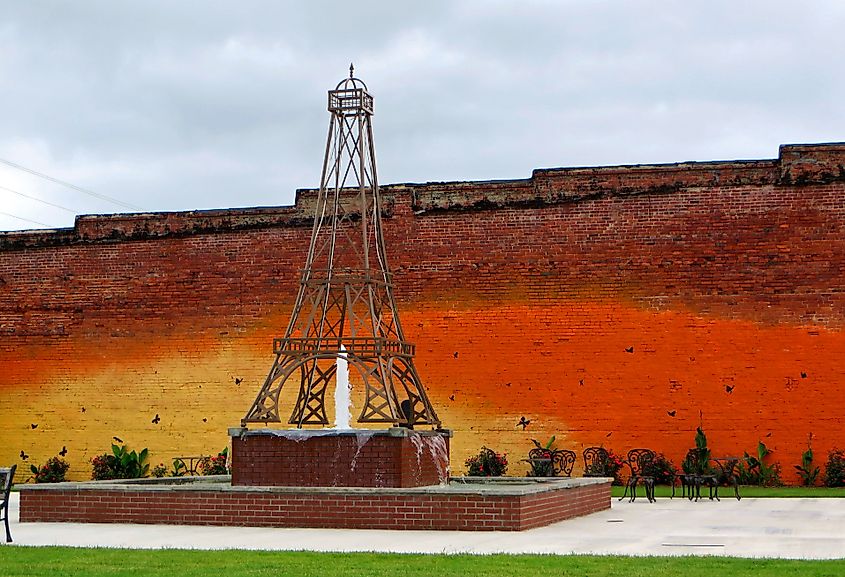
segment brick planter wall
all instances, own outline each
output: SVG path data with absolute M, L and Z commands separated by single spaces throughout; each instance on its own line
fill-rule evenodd
M 573 479 L 498 488 L 479 485 L 433 489 L 306 489 L 280 488 L 258 490 L 221 484 L 216 488 L 173 487 L 90 483 L 69 483 L 23 487 L 21 493 L 20 522 L 74 522 L 325 528 L 443 530 L 490 530 L 513 531 L 529 529 L 610 508 L 610 480 Z
M 448 480 L 449 464 L 449 434 L 392 429 L 385 431 L 284 431 L 262 430 L 237 434 L 238 429 L 232 429 L 232 484 L 238 486 L 347 487 L 414 487 L 436 485 Z

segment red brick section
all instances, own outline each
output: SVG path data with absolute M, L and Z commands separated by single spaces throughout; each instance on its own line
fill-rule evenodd
M 598 484 L 584 487 L 554 489 L 537 494 L 515 495 L 396 493 L 335 493 L 299 491 L 294 492 L 177 490 L 39 489 L 21 491 L 20 522 L 78 522 L 200 525 L 424 530 L 513 531 L 529 529 L 610 508 L 610 484 Z
M 696 426 L 703 423 L 714 455 L 754 454 L 758 440 L 764 440 L 788 483 L 800 482 L 794 471 L 810 437 L 820 466 L 829 450 L 841 444 L 841 418 L 845 409 L 845 144 L 784 146 L 772 160 L 536 170 L 528 180 L 387 186 L 384 228 L 406 338 L 417 343 L 417 368 L 443 424 L 453 430 L 452 470 L 462 472 L 465 459 L 484 445 L 509 453 L 512 474 L 519 474 L 531 440 L 557 436 L 558 447 L 575 449 L 602 444 L 620 453 L 641 445 L 663 452 L 677 464 L 692 445 Z M 299 191 L 296 207 L 80 217 L 72 230 L 0 235 L 0 463 L 42 463 L 66 445 L 74 480 L 90 476 L 90 457 L 107 451 L 113 435 L 150 450 L 156 464 L 184 454 L 216 454 L 228 441 L 225 429 L 240 422 L 272 365 L 272 339 L 284 333 L 309 240 L 308 211 L 314 192 Z M 283 413 L 293 408 L 295 391 L 282 391 Z M 516 426 L 523 416 L 532 422 L 526 430 Z
M 448 453 L 449 437 L 414 434 L 394 437 L 383 431 L 377 433 L 363 431 L 357 436 L 353 434 L 321 435 L 304 438 L 255 433 L 232 439 L 232 484 L 238 486 L 346 487 L 414 487 L 436 485 L 448 479 L 449 463 Z

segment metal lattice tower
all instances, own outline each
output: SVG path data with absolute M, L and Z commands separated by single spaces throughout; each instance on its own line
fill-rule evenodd
M 381 205 L 372 132 L 373 99 L 362 81 L 354 77 L 354 69 L 350 65 L 350 76 L 328 92 L 328 107 L 331 117 L 311 239 L 297 297 L 284 338 L 274 340 L 275 361 L 252 406 L 241 424 L 280 422 L 279 399 L 282 389 L 289 380 L 299 381 L 299 393 L 288 423 L 297 425 L 328 425 L 325 403 L 326 390 L 336 381 L 336 359 L 345 354 L 350 369 L 355 366 L 364 386 L 364 404 L 357 422 L 402 425 L 441 425 L 414 367 L 415 346 L 405 340 L 393 294 L 392 278 L 387 264 L 381 217 Z

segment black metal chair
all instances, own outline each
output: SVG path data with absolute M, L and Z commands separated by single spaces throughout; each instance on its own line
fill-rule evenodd
M 6 543 L 12 542 L 9 524 L 9 504 L 11 489 L 16 469 L 16 464 L 10 468 L 0 468 L 0 488 L 2 488 L 2 502 L 0 502 L 0 514 L 5 523 L 6 537 Z
M 583 450 L 584 470 L 583 477 L 601 477 L 606 476 L 606 469 L 609 456 L 607 449 L 600 447 L 588 447 Z
M 644 473 L 650 463 L 654 462 L 655 456 L 654 450 L 646 449 L 631 449 L 628 453 L 625 463 L 629 469 L 629 477 L 625 487 L 625 491 L 620 501 L 625 498 L 630 490 L 630 501 L 636 500 L 636 487 L 640 482 L 644 486 L 646 495 L 649 502 L 655 502 L 654 491 L 654 477 Z
M 713 459 L 719 468 L 717 479 L 718 485 L 733 486 L 736 500 L 741 500 L 739 489 L 739 464 L 740 458 L 736 457 L 727 457 L 725 458 Z M 716 490 L 718 491 L 718 486 Z
M 532 469 L 529 475 L 537 477 L 570 477 L 577 457 L 575 452 L 567 449 L 549 449 L 537 446 L 529 451 L 527 462 L 531 465 Z
M 683 464 L 684 473 L 680 475 L 682 484 L 682 496 L 686 496 L 691 500 L 695 499 L 697 502 L 701 497 L 701 486 L 707 486 L 710 500 L 720 500 L 718 495 L 719 477 L 710 467 L 709 451 L 705 449 L 693 448 L 688 451 Z

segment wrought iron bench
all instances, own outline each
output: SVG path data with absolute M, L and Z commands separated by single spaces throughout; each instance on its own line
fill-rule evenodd
M 0 468 L 0 486 L 2 501 L 0 501 L 0 514 L 5 523 L 6 537 L 6 543 L 12 542 L 9 524 L 9 504 L 11 489 L 16 469 L 16 464 L 9 468 Z

